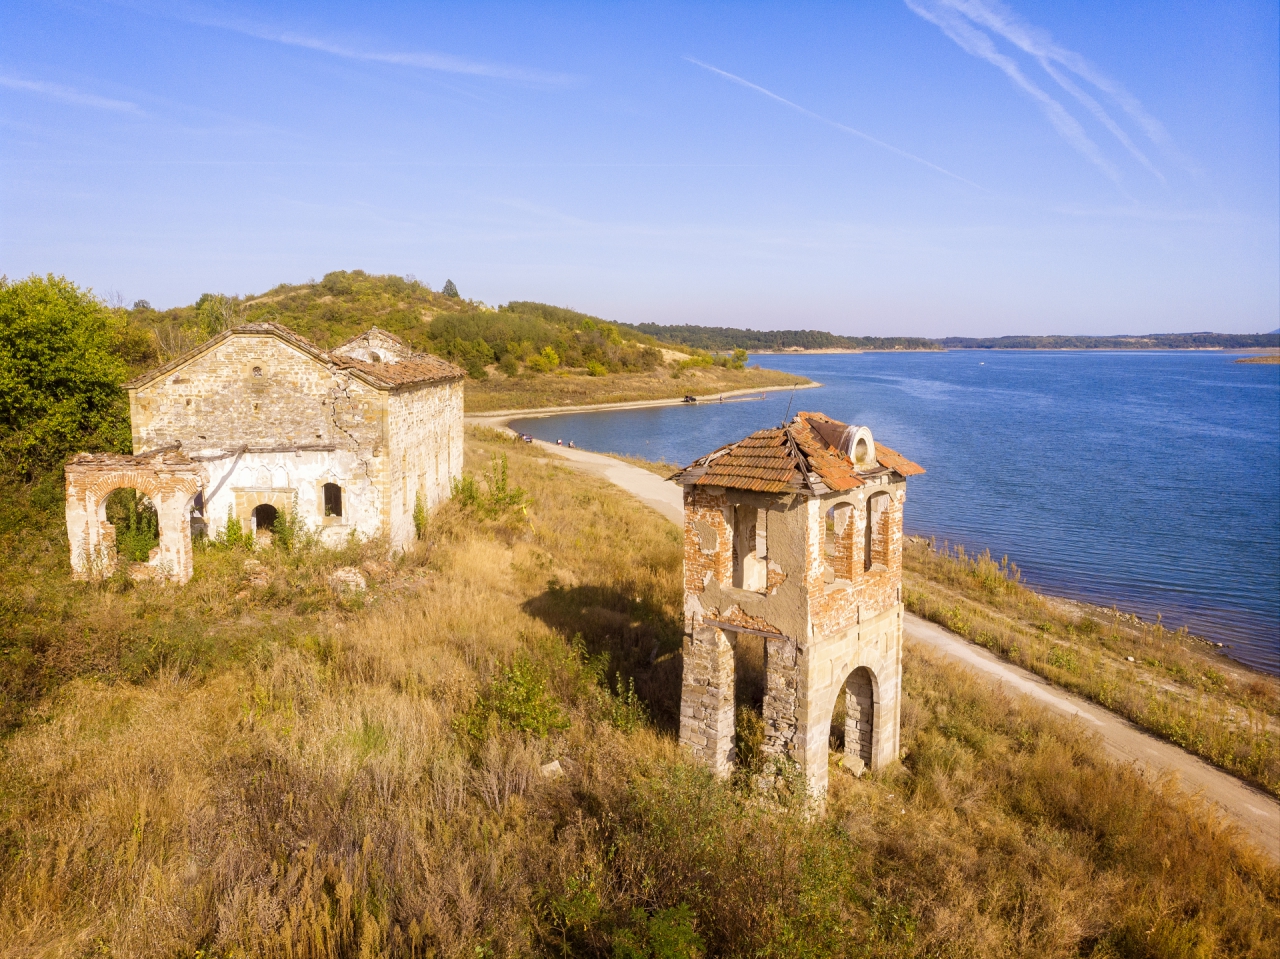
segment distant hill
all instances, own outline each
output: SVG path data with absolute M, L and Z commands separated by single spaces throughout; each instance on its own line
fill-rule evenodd
M 1069 349 L 1092 350 L 1191 349 L 1248 349 L 1280 346 L 1280 337 L 1276 334 L 1225 334 L 1202 332 L 1201 333 L 1100 336 L 1009 336 L 994 338 L 947 337 L 931 341 L 948 349 Z
M 842 349 L 849 350 L 924 350 L 940 348 L 931 340 L 914 337 L 850 337 L 814 330 L 784 330 L 770 331 L 689 325 L 662 325 L 649 323 L 619 325 L 662 341 L 717 353 L 743 348 L 750 352 L 796 350 Z
M 629 328 L 663 341 L 710 351 L 724 351 L 740 348 L 753 352 L 766 351 L 839 349 L 880 350 L 999 349 L 1104 349 L 1111 350 L 1152 349 L 1249 349 L 1280 346 L 1280 334 L 1233 334 L 1203 333 L 1100 336 L 1011 336 L 988 338 L 951 337 L 930 339 L 913 337 L 853 337 L 812 330 L 796 331 L 760 331 L 719 327 L 641 323 Z

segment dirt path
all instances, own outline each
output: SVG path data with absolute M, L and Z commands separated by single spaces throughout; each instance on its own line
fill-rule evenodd
M 1280 802 L 1164 740 L 1147 733 L 1117 715 L 1050 684 L 1035 675 L 1010 664 L 937 625 L 908 613 L 904 619 L 906 639 L 952 659 L 1006 690 L 1028 696 L 1040 704 L 1068 716 L 1075 717 L 1100 737 L 1108 753 L 1118 761 L 1136 764 L 1148 777 L 1175 776 L 1184 790 L 1213 802 L 1240 828 L 1242 835 L 1275 861 L 1280 863 Z M 536 441 L 538 446 L 569 461 L 577 468 L 603 478 L 629 492 L 675 524 L 683 526 L 682 490 L 651 472 L 604 455 Z M 467 418 L 482 421 L 490 417 Z

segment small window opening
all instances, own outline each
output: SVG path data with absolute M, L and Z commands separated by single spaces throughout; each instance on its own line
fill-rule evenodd
M 255 402 L 253 404 L 253 410 L 258 412 L 259 408 L 259 403 Z
M 767 512 L 752 506 L 736 505 L 733 509 L 732 547 L 733 551 L 733 586 L 754 591 L 765 591 L 767 582 L 767 546 L 765 520 Z
M 855 446 L 854 457 L 855 462 L 859 464 L 864 464 L 869 454 L 869 449 L 865 438 L 859 437 Z
M 382 357 L 375 351 L 370 351 L 370 355 L 372 363 L 382 363 Z
M 269 538 L 272 529 L 278 517 L 278 510 L 270 504 L 260 504 L 253 509 L 252 518 L 255 534 L 260 537 Z
M 763 764 L 764 731 L 763 708 L 767 684 L 767 647 L 765 637 L 747 633 L 729 632 L 727 638 L 734 651 L 735 705 L 735 758 L 739 767 L 757 771 Z
M 190 398 L 186 398 L 185 405 L 189 407 L 190 406 L 192 405 L 192 401 Z
M 323 487 L 324 515 L 342 517 L 342 488 L 334 483 L 325 483 Z
M 262 377 L 262 368 L 258 366 L 254 366 L 252 370 L 252 375 L 255 377 Z

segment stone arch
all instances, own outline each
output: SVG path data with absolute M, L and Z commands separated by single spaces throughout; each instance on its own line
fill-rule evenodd
M 116 489 L 133 489 L 149 498 L 156 511 L 160 541 L 149 562 L 134 574 L 185 582 L 192 574 L 190 505 L 207 482 L 205 468 L 174 449 L 138 456 L 78 454 L 66 466 L 66 520 L 73 572 L 79 579 L 108 575 L 116 569 L 115 531 L 106 518 L 106 500 Z

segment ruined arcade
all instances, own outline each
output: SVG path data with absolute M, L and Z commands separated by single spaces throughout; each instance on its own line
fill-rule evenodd
M 901 552 L 906 479 L 925 470 L 874 440 L 869 428 L 837 422 L 820 413 L 801 413 L 783 427 L 762 430 L 700 458 L 672 478 L 684 487 L 684 658 L 680 729 L 680 743 L 722 776 L 735 764 L 735 721 L 738 704 L 759 709 L 764 725 L 763 754 L 796 762 L 814 796 L 825 795 L 832 718 L 843 695 L 845 763 L 856 772 L 883 767 L 898 756 L 902 633 Z
M 156 508 L 160 544 L 134 573 L 185 582 L 192 574 L 192 528 L 215 537 L 232 519 L 252 535 L 267 535 L 278 517 L 287 512 L 333 546 L 352 536 L 385 536 L 391 548 L 403 548 L 415 537 L 414 507 L 429 509 L 450 495 L 451 482 L 461 475 L 463 370 L 435 356 L 417 353 L 396 336 L 375 328 L 328 352 L 280 325 L 256 322 L 225 331 L 188 353 L 127 384 L 134 455 L 80 454 L 68 463 L 66 517 L 73 571 L 81 577 L 109 574 L 116 567 L 115 532 L 106 516 L 107 497 L 116 489 L 133 488 Z

